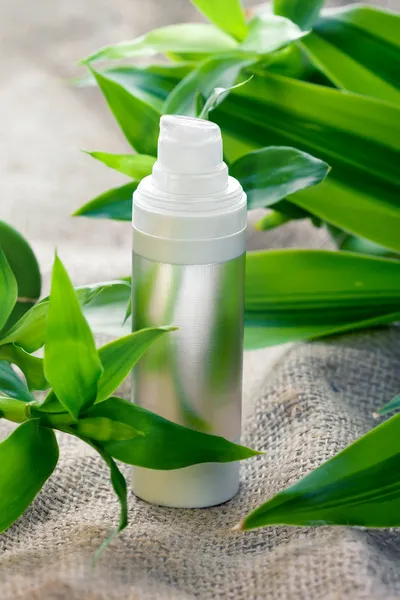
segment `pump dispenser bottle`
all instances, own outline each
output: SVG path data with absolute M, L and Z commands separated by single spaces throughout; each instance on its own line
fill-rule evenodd
M 133 292 L 132 301 L 133 331 L 155 325 L 175 325 L 179 330 L 167 334 L 155 342 L 135 367 L 133 375 L 133 401 L 138 404 L 168 419 L 189 427 L 239 442 L 241 425 L 243 317 L 246 226 L 246 197 L 238 181 L 228 176 L 228 169 L 223 161 L 221 132 L 217 125 L 209 121 L 179 116 L 162 116 L 158 146 L 158 158 L 151 175 L 142 180 L 133 196 Z M 189 508 L 212 506 L 228 500 L 237 492 L 239 484 L 239 463 L 206 463 L 176 470 L 162 471 L 133 467 L 132 484 L 135 494 L 148 502 L 168 506 Z

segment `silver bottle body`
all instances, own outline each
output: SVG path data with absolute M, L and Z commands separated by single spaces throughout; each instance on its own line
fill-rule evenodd
M 188 427 L 235 441 L 240 437 L 242 378 L 243 303 L 247 216 L 246 196 L 237 180 L 229 176 L 227 166 L 223 161 L 221 132 L 217 125 L 205 120 L 165 114 L 161 119 L 157 159 L 149 176 L 142 179 L 133 196 L 133 286 L 132 309 L 134 330 L 156 325 L 173 325 L 179 329 L 163 336 L 154 343 L 137 364 L 133 374 L 133 401 L 166 418 Z M 219 504 L 233 497 L 239 488 L 239 463 L 201 463 L 181 469 L 164 471 L 132 467 L 132 489 L 137 496 L 151 503 L 177 507 L 203 507 Z
M 133 401 L 138 404 L 166 418 L 186 426 L 224 437 L 233 441 L 240 438 L 241 418 L 243 317 L 245 255 L 220 263 L 194 265 L 170 264 L 149 260 L 134 253 L 133 258 L 133 287 L 132 298 L 133 330 L 155 325 L 173 325 L 179 329 L 158 339 L 137 364 L 133 373 Z

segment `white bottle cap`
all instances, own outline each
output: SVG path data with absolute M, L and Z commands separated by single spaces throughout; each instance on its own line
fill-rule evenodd
M 202 264 L 223 262 L 241 255 L 245 250 L 245 233 L 247 225 L 246 197 L 238 181 L 228 175 L 228 170 L 222 156 L 222 140 L 220 128 L 215 124 L 205 120 L 179 116 L 167 115 L 161 117 L 158 150 L 158 159 L 154 165 L 152 174 L 142 180 L 134 194 L 134 249 L 137 254 L 156 261 L 163 257 L 163 262 L 178 264 Z

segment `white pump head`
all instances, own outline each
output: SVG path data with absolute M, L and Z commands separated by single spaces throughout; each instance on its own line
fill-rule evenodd
M 160 124 L 160 134 L 158 144 L 158 159 L 153 168 L 153 184 L 161 191 L 179 195 L 185 194 L 199 196 L 207 196 L 224 190 L 228 185 L 228 170 L 223 160 L 221 129 L 214 123 L 205 120 L 182 116 L 166 115 L 161 117 Z
M 153 167 L 152 174 L 142 180 L 134 194 L 133 224 L 135 231 L 135 252 L 157 261 L 160 253 L 166 262 L 175 263 L 200 264 L 225 261 L 240 255 L 245 251 L 245 232 L 247 223 L 246 196 L 237 180 L 229 176 L 227 167 L 223 160 L 221 131 L 217 124 L 201 119 L 171 115 L 161 116 L 157 160 Z
M 181 174 L 199 174 L 208 173 L 219 167 L 223 161 L 222 150 L 222 139 L 220 129 L 217 125 L 209 121 L 184 116 L 164 115 L 160 121 L 160 133 L 158 143 L 158 161 L 163 168 Z

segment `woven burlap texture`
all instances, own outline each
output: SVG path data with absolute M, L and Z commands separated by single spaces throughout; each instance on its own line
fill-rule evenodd
M 336 338 L 329 341 L 298 345 L 288 351 L 261 387 L 252 414 L 245 424 L 244 442 L 267 453 L 243 464 L 241 490 L 236 498 L 221 507 L 198 510 L 179 510 L 151 506 L 129 494 L 130 527 L 107 549 L 95 568 L 90 567 L 91 554 L 118 520 L 118 505 L 110 487 L 107 469 L 89 447 L 64 436 L 60 437 L 61 456 L 59 466 L 41 493 L 22 518 L 0 537 L 0 600 L 106 600 L 257 599 L 278 600 L 284 599 L 325 600 L 400 598 L 400 532 L 395 530 L 366 530 L 340 527 L 318 528 L 271 527 L 244 534 L 233 533 L 230 528 L 250 509 L 307 473 L 375 425 L 372 412 L 400 390 L 400 331 L 394 327 L 390 329 Z M 1 434 L 6 433 L 7 425 L 2 425 Z

